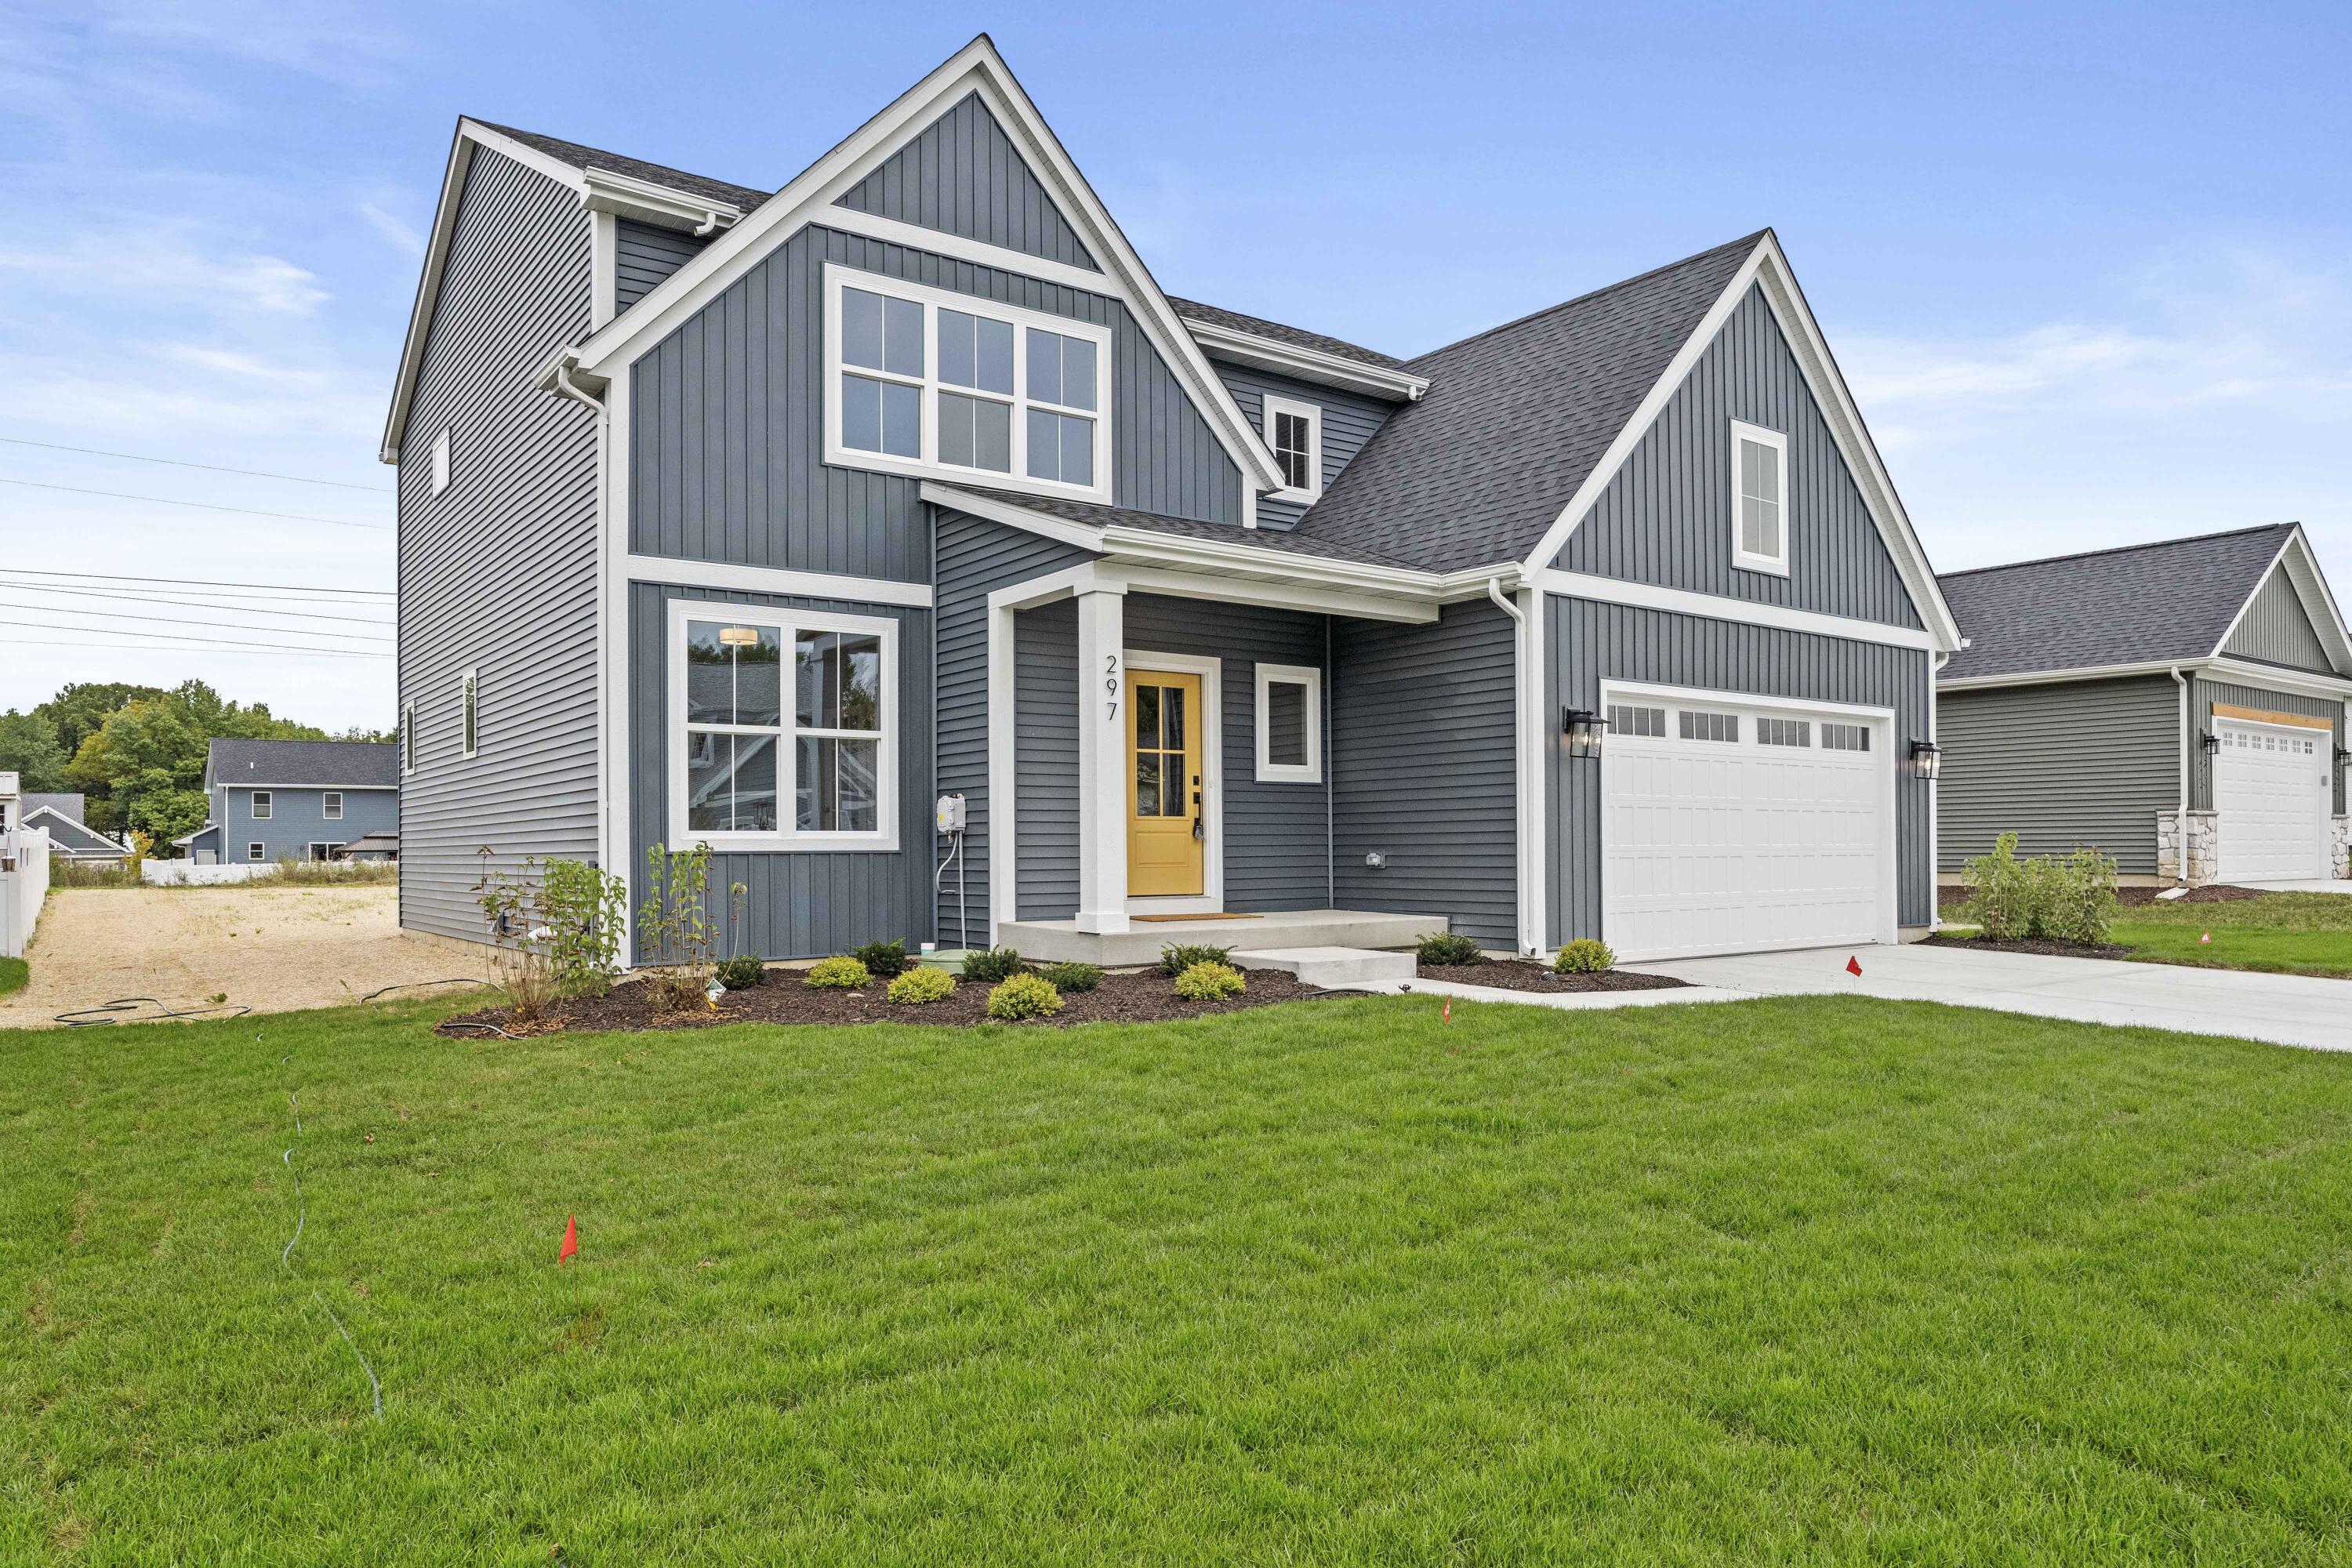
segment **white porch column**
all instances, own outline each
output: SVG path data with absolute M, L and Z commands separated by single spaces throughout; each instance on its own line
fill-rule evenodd
M 1128 931 L 1126 812 L 1129 717 L 1125 697 L 1123 586 L 1095 586 L 1076 594 L 1079 682 L 1078 744 L 1080 847 L 1077 930 L 1089 932 L 1118 933 Z

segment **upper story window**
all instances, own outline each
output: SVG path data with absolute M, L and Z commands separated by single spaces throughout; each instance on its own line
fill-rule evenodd
M 475 756 L 478 750 L 478 672 L 468 668 L 461 674 L 461 756 L 467 758 Z
M 251 793 L 251 816 L 256 820 L 266 820 L 273 817 L 273 793 L 267 790 L 256 790 Z
M 1731 424 L 1734 563 L 1737 567 L 1789 574 L 1787 513 L 1787 436 L 1735 419 Z
M 1269 395 L 1263 399 L 1265 435 L 1284 475 L 1283 488 L 1276 493 L 1276 499 L 1312 502 L 1321 491 L 1320 407 L 1311 403 Z
M 1108 501 L 1110 498 L 1108 383 L 1110 336 L 1108 328 L 830 265 L 826 266 L 826 462 Z
M 341 820 L 344 815 L 342 792 L 330 791 L 322 795 L 322 819 L 330 821 Z
M 431 451 L 431 493 L 437 495 L 446 490 L 451 481 L 451 431 L 445 427 L 436 437 Z

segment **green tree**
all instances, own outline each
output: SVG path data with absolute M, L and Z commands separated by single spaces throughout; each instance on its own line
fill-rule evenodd
M 164 689 L 121 682 L 67 683 L 53 699 L 32 709 L 34 716 L 46 720 L 53 728 L 55 738 L 68 759 L 75 755 L 86 739 L 98 731 L 108 716 L 135 700 L 162 699 L 168 695 Z
M 37 710 L 29 713 L 11 710 L 0 714 L 0 772 L 15 771 L 21 774 L 20 785 L 26 792 L 60 792 L 69 787 L 66 771 L 69 754 L 59 742 L 54 724 Z
M 165 841 L 201 826 L 205 819 L 203 775 L 209 742 L 215 737 L 315 740 L 327 738 L 320 729 L 273 718 L 266 705 L 228 702 L 205 682 L 191 680 L 169 690 L 137 699 L 111 711 L 80 742 L 66 770 L 68 779 L 90 796 L 87 816 L 91 827 L 111 834 L 137 826 Z

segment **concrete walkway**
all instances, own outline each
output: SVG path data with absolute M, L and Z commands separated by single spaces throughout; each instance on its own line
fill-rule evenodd
M 2352 896 L 2352 879 L 2290 879 L 2292 880 L 2241 882 L 2235 885 L 2269 891 L 2317 892 Z
M 1888 999 L 1937 1002 L 2097 1024 L 2146 1026 L 2332 1050 L 2352 1050 L 2352 981 L 2104 960 L 2019 954 L 1917 943 L 1761 953 L 1630 965 L 1722 992 L 1756 995 L 1857 994 Z M 1859 958 L 1864 973 L 1856 978 L 1844 971 L 1849 958 Z

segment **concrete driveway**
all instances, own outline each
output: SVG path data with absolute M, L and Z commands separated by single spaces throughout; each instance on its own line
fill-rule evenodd
M 1856 994 L 1896 1000 L 1931 1001 L 2104 1025 L 2147 1026 L 2332 1050 L 2352 1050 L 2352 981 L 2101 960 L 2028 955 L 1917 943 L 1774 952 L 1629 965 L 1708 987 L 1756 995 Z M 1858 958 L 1864 971 L 1858 978 L 1845 972 L 1848 958 Z
M 2276 881 L 2242 882 L 2236 885 L 2268 891 L 2316 892 L 2352 896 L 2352 879 L 2293 879 Z

